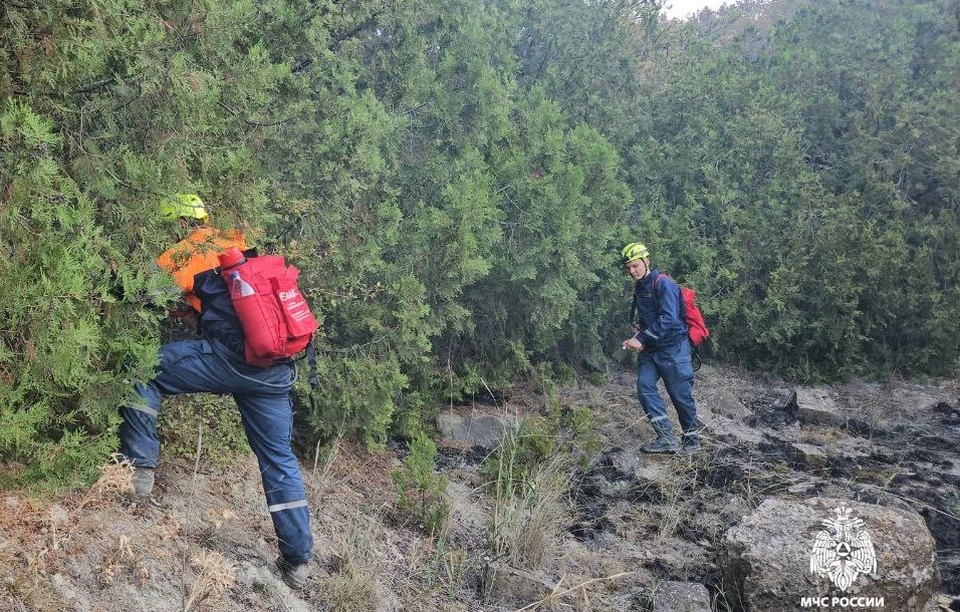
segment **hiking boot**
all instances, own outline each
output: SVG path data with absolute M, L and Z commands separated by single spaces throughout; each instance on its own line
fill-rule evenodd
M 680 454 L 687 455 L 691 455 L 696 453 L 702 449 L 701 445 L 699 440 L 690 440 L 684 442 L 681 446 L 678 452 Z
M 277 564 L 281 572 L 281 576 L 286 585 L 292 589 L 299 590 L 303 588 L 307 583 L 310 574 L 309 563 L 307 562 L 299 564 L 290 564 L 281 557 L 277 558 Z
M 670 437 L 662 436 L 640 448 L 644 453 L 675 453 L 681 448 L 676 438 Z
M 154 468 L 137 466 L 134 469 L 131 481 L 134 491 L 134 495 L 138 497 L 149 498 L 152 492 L 154 484 Z

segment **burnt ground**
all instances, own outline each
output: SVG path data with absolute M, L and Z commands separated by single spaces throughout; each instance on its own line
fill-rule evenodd
M 836 421 L 811 419 L 798 409 L 796 387 L 731 369 L 706 365 L 698 374 L 696 393 L 704 426 L 704 450 L 695 456 L 646 457 L 638 449 L 652 434 L 637 405 L 631 373 L 615 373 L 606 385 L 573 384 L 559 387 L 553 400 L 521 388 L 491 396 L 489 403 L 459 408 L 547 418 L 558 402 L 563 409 L 590 408 L 598 450 L 577 461 L 564 513 L 556 517 L 540 568 L 525 567 L 491 588 L 491 569 L 506 562 L 491 553 L 491 525 L 500 505 L 485 490 L 480 467 L 491 451 L 462 442 L 441 443 L 436 469 L 450 481 L 451 525 L 442 535 L 430 535 L 397 511 L 391 473 L 408 453 L 403 443 L 392 443 L 385 452 L 373 453 L 344 442 L 323 462 L 305 464 L 318 557 L 310 584 L 300 593 L 286 588 L 273 565 L 276 545 L 264 504 L 256 463 L 250 458 L 224 469 L 201 456 L 200 461 L 165 459 L 160 467 L 155 498 L 145 505 L 104 485 L 41 501 L 19 490 L 0 493 L 0 610 L 170 611 L 305 610 L 652 610 L 657 586 L 667 580 L 706 585 L 713 610 L 726 611 L 718 563 L 723 533 L 769 496 L 803 499 L 815 496 L 843 497 L 910 508 L 921 513 L 937 542 L 943 594 L 960 594 L 960 381 L 853 383 L 828 389 L 835 399 Z
M 804 499 L 820 495 L 911 508 L 921 513 L 937 544 L 942 593 L 960 594 L 960 386 L 955 380 L 926 385 L 893 382 L 886 385 L 855 383 L 831 388 L 836 419 L 804 414 L 798 409 L 796 389 L 781 382 L 765 382 L 738 371 L 708 368 L 698 377 L 697 398 L 705 428 L 705 452 L 692 458 L 638 456 L 631 442 L 625 443 L 621 424 L 636 416 L 631 375 L 616 377 L 593 402 L 605 407 L 609 439 L 619 439 L 620 445 L 606 449 L 580 488 L 577 503 L 580 520 L 574 535 L 589 540 L 601 540 L 604 532 L 622 529 L 615 518 L 625 500 L 634 515 L 640 507 L 656 517 L 661 510 L 659 526 L 651 525 L 646 535 L 664 536 L 662 508 L 676 507 L 668 540 L 698 545 L 705 556 L 704 564 L 692 573 L 688 556 L 679 566 L 658 558 L 645 566 L 659 579 L 700 582 L 709 586 L 714 610 L 726 610 L 717 564 L 717 553 L 723 533 L 768 496 Z M 627 489 L 617 483 L 629 482 Z

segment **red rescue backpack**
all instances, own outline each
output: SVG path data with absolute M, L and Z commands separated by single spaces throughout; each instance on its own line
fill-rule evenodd
M 705 341 L 709 337 L 710 333 L 705 323 L 702 313 L 695 301 L 696 294 L 694 290 L 685 286 L 680 286 L 683 302 L 683 318 L 688 327 L 688 332 L 692 346 L 697 347 Z
M 694 348 L 698 347 L 709 337 L 710 333 L 706 325 L 702 314 L 695 300 L 696 294 L 694 290 L 688 287 L 677 284 L 680 288 L 682 298 L 681 303 L 681 316 L 688 328 L 688 333 L 691 344 Z M 653 281 L 654 294 L 659 302 L 659 296 L 656 289 L 656 286 L 662 276 L 670 277 L 665 273 L 660 273 Z M 631 320 L 636 307 L 636 303 L 634 298 L 633 309 L 631 312 Z
M 245 258 L 235 246 L 218 254 L 221 265 L 220 274 L 229 289 L 232 302 L 243 330 L 245 359 L 248 364 L 260 367 L 267 367 L 289 358 L 306 349 L 319 325 L 297 286 L 299 271 L 296 267 L 287 265 L 282 255 L 267 255 Z

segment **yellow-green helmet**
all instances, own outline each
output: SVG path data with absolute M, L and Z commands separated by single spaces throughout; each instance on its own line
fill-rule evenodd
M 196 219 L 206 223 L 208 219 L 208 214 L 201 198 L 195 194 L 178 194 L 161 200 L 159 207 L 159 211 L 162 217 L 173 219 L 179 218 Z
M 647 248 L 644 244 L 635 242 L 624 246 L 621 252 L 621 263 L 624 265 L 636 260 L 649 257 L 649 252 Z

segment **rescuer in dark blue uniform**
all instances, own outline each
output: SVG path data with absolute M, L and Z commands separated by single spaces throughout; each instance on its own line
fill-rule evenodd
M 642 243 L 631 243 L 623 248 L 621 261 L 627 274 L 635 280 L 634 299 L 641 326 L 636 334 L 622 343 L 622 349 L 638 352 L 637 389 L 640 403 L 658 437 L 643 447 L 642 451 L 654 453 L 695 452 L 700 446 L 698 432 L 700 425 L 697 419 L 693 390 L 694 371 L 692 361 L 692 352 L 687 326 L 682 317 L 682 300 L 680 288 L 669 276 L 650 266 L 649 251 Z M 658 392 L 657 383 L 661 377 L 676 410 L 683 432 L 682 441 L 675 436 L 665 403 Z
M 199 226 L 187 237 L 158 258 L 158 264 L 172 274 L 199 319 L 200 338 L 164 344 L 160 350 L 160 363 L 153 379 L 135 386 L 142 401 L 120 408 L 123 419 L 120 431 L 121 452 L 135 467 L 133 482 L 135 494 L 148 498 L 152 492 L 160 445 L 156 427 L 162 396 L 201 392 L 231 394 L 237 404 L 248 441 L 258 460 L 269 511 L 279 542 L 280 556 L 278 561 L 285 583 L 297 589 L 307 582 L 313 546 L 308 505 L 299 465 L 291 447 L 293 419 L 290 391 L 294 381 L 291 367 L 283 364 L 262 368 L 247 365 L 244 358 L 243 334 L 226 285 L 215 269 L 218 265 L 217 252 L 232 246 L 246 250 L 242 234 L 235 232 L 220 232 L 206 226 L 207 214 L 200 197 L 190 194 L 163 201 L 160 213 Z

